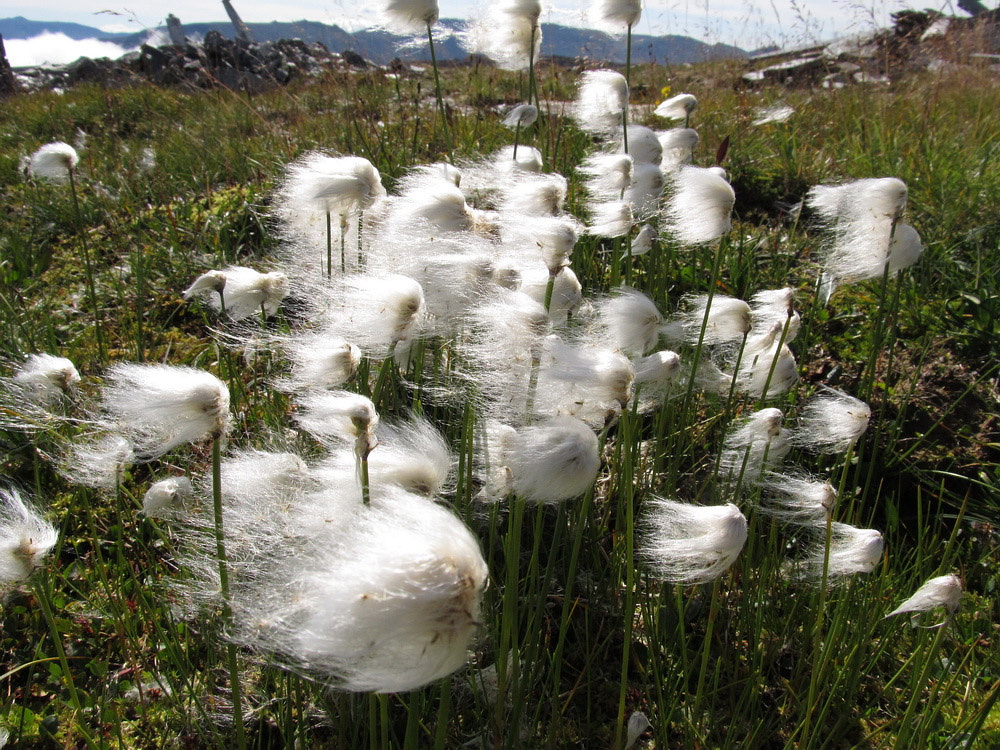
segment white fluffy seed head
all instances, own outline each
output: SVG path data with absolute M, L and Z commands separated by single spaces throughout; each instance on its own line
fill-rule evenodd
M 770 473 L 763 478 L 763 490 L 759 510 L 782 521 L 803 524 L 824 524 L 833 511 L 837 501 L 837 490 L 829 483 L 807 476 Z
M 924 249 L 919 233 L 910 225 L 901 222 L 896 225 L 894 234 L 889 246 L 888 265 L 889 274 L 894 274 L 911 266 L 918 260 Z
M 69 444 L 60 458 L 57 469 L 62 477 L 74 484 L 109 491 L 115 489 L 121 482 L 127 469 L 137 460 L 131 442 L 118 434 L 112 433 L 96 437 L 80 439 Z
M 659 338 L 659 329 L 662 322 L 662 317 L 654 302 L 642 292 L 623 286 L 616 294 L 599 303 L 597 307 L 598 318 L 604 330 L 605 337 L 608 343 L 631 356 L 641 357 L 654 348 Z
M 80 376 L 74 365 L 69 359 L 38 352 L 29 356 L 23 365 L 17 368 L 12 378 L 20 388 L 22 394 L 44 406 L 51 405 L 70 392 L 80 380 Z
M 791 288 L 781 288 L 783 289 L 763 290 L 756 293 L 750 299 L 753 338 L 762 337 L 757 348 L 761 351 L 779 340 L 784 332 L 784 343 L 789 343 L 795 339 L 800 326 L 800 316 L 794 309 L 794 298 L 795 290 Z M 752 346 L 749 339 L 748 347 Z
M 664 326 L 663 333 L 668 339 L 696 344 L 700 339 L 703 345 L 718 345 L 740 341 L 751 329 L 751 315 L 750 306 L 744 301 L 731 297 L 715 294 L 710 299 L 708 295 L 688 295 L 682 301 L 683 311 L 670 323 Z
M 829 582 L 833 582 L 857 573 L 867 573 L 874 569 L 882 559 L 884 544 L 881 533 L 873 529 L 860 529 L 848 524 L 833 522 L 831 529 L 831 535 L 827 576 Z M 822 579 L 826 551 L 824 526 L 813 527 L 817 535 L 824 538 L 813 543 L 806 557 L 797 566 L 796 572 L 799 577 L 817 581 Z
M 339 688 L 353 691 L 398 692 L 413 690 L 450 674 L 466 664 L 468 648 L 480 624 L 480 600 L 489 574 L 476 539 L 452 512 L 423 497 L 398 490 L 388 490 L 372 496 L 372 504 L 341 509 L 341 522 L 317 525 L 307 543 L 271 563 L 266 580 L 233 593 L 238 642 L 275 652 L 290 665 L 336 682 Z
M 614 422 L 632 398 L 635 368 L 627 357 L 608 346 L 585 340 L 576 345 L 563 342 L 556 334 L 546 338 L 538 378 L 535 411 L 541 415 L 568 415 L 583 421 L 595 430 Z
M 383 24 L 390 30 L 398 34 L 411 35 L 426 34 L 429 27 L 437 22 L 439 15 L 439 9 L 437 0 L 383 0 L 382 7 Z
M 696 97 L 690 94 L 683 93 L 674 96 L 660 103 L 653 112 L 655 114 L 666 119 L 677 120 L 686 119 L 697 106 L 697 101 Z
M 255 315 L 260 315 L 262 311 L 268 315 L 273 315 L 289 292 L 289 279 L 283 272 L 272 272 L 262 273 L 246 267 L 231 266 L 220 272 L 225 278 L 225 282 L 221 289 L 211 288 L 205 285 L 199 290 L 192 291 L 207 274 L 200 277 L 185 293 L 186 298 L 195 293 L 207 294 L 207 301 L 214 309 L 221 310 L 224 304 L 226 314 L 236 321 Z
M 34 506 L 23 499 L 14 488 L 0 490 L 0 583 L 16 582 L 27 578 L 35 568 L 39 567 L 56 543 L 58 536 L 56 528 L 44 518 Z
M 526 70 L 533 60 L 537 64 L 542 38 L 542 32 L 539 22 L 542 7 L 538 0 L 494 0 L 489 6 L 485 16 L 470 24 L 464 36 L 463 45 L 471 52 L 480 53 L 491 59 L 500 67 L 507 70 Z
M 354 156 L 332 156 L 319 152 L 309 152 L 288 166 L 284 182 L 277 195 L 277 210 L 283 220 L 295 223 L 295 216 L 310 212 L 344 216 L 367 210 L 386 195 L 378 170 L 366 158 Z
M 506 187 L 501 208 L 502 212 L 515 216 L 556 216 L 561 213 L 567 192 L 567 180 L 559 174 L 530 174 L 526 173 L 518 177 L 513 183 Z
M 647 164 L 659 166 L 662 160 L 663 154 L 662 146 L 656 132 L 642 125 L 630 124 L 627 128 L 628 152 L 633 158 L 636 164 Z M 619 151 L 624 151 L 624 140 L 619 146 Z
M 594 26 L 609 33 L 624 33 L 628 28 L 636 25 L 640 21 L 642 10 L 642 0 L 592 0 L 589 11 L 589 19 Z
M 505 451 L 498 462 L 510 470 L 513 491 L 520 500 L 532 503 L 556 504 L 584 494 L 595 482 L 600 465 L 598 438 L 586 424 L 572 417 L 553 417 L 537 424 L 520 428 L 506 440 Z
M 587 157 L 578 169 L 586 177 L 584 185 L 589 194 L 597 200 L 616 200 L 621 199 L 623 193 L 632 184 L 633 170 L 633 157 L 626 154 L 605 154 L 599 153 Z
M 634 171 L 633 182 L 625 192 L 624 198 L 631 205 L 633 215 L 636 220 L 651 219 L 656 216 L 659 210 L 659 203 L 664 187 L 664 177 L 658 165 L 646 163 L 638 163 Z
M 384 360 L 400 343 L 411 339 L 419 333 L 425 310 L 424 294 L 421 285 L 413 278 L 397 274 L 363 274 L 335 279 L 327 291 L 327 307 L 319 312 L 322 322 L 321 331 L 333 338 L 344 338 L 356 344 L 366 356 Z
M 210 373 L 193 368 L 164 365 L 116 364 L 108 371 L 100 405 L 118 430 L 132 441 L 138 460 L 147 460 L 157 457 L 180 445 L 220 438 L 230 427 L 229 392 L 224 383 Z
M 683 165 L 691 162 L 694 150 L 698 145 L 700 139 L 696 130 L 688 128 L 677 128 L 657 133 L 662 151 L 661 167 L 665 174 L 675 171 Z
M 575 103 L 574 116 L 582 130 L 600 136 L 609 137 L 621 126 L 623 113 L 628 105 L 629 94 L 628 85 L 623 75 L 610 70 L 585 71 L 582 75 L 577 99 Z
M 756 398 L 764 397 L 771 398 L 787 392 L 798 380 L 798 366 L 793 353 L 787 345 L 778 346 L 781 331 L 776 322 L 770 337 L 774 344 L 759 349 L 757 343 L 749 340 L 744 350 L 744 355 L 734 376 L 740 390 Z
M 194 489 L 190 479 L 183 477 L 171 477 L 157 482 L 150 486 L 144 496 L 142 506 L 142 512 L 146 517 L 155 518 L 172 518 L 183 511 L 185 503 L 194 496 Z
M 582 286 L 573 269 L 568 266 L 562 269 L 555 278 L 549 310 L 549 316 L 552 323 L 558 325 L 565 323 L 569 315 L 578 309 L 583 300 Z M 538 305 L 543 305 L 550 276 L 547 271 L 540 269 L 531 269 L 520 273 L 520 291 L 532 298 Z
M 803 408 L 795 434 L 795 443 L 809 450 L 820 453 L 842 453 L 849 449 L 867 430 L 871 414 L 870 407 L 862 401 L 836 389 L 824 387 L 824 394 L 813 398 Z
M 210 270 L 198 276 L 195 280 L 183 293 L 183 298 L 187 300 L 196 295 L 213 292 L 221 296 L 226 285 L 227 278 L 225 272 L 218 270 Z
M 297 391 L 317 389 L 326 390 L 338 387 L 354 377 L 361 359 L 361 353 L 358 347 L 346 341 L 319 333 L 309 332 L 289 337 L 281 341 L 281 345 L 291 364 L 291 371 L 288 377 L 279 381 L 277 385 L 284 390 Z
M 493 166 L 502 173 L 518 173 L 541 174 L 543 167 L 543 155 L 537 148 L 522 144 L 517 147 L 516 158 L 513 146 L 502 147 L 493 157 Z
M 53 142 L 43 146 L 33 153 L 28 161 L 27 170 L 30 176 L 58 184 L 65 184 L 70 179 L 70 173 L 76 166 L 79 160 L 76 150 L 70 145 L 64 142 Z
M 373 485 L 391 484 L 413 493 L 431 497 L 439 495 L 445 486 L 453 464 L 453 457 L 448 444 L 443 435 L 427 420 L 415 418 L 408 422 L 392 425 L 382 424 L 377 431 L 379 450 L 374 452 L 369 461 L 370 476 Z
M 641 545 L 641 553 L 656 576 L 666 581 L 684 584 L 696 584 L 712 581 L 730 567 L 741 552 L 747 538 L 747 520 L 735 505 L 699 506 L 655 497 L 650 500 L 645 517 L 646 534 Z
M 686 165 L 673 173 L 668 198 L 662 214 L 664 231 L 682 245 L 693 245 L 715 242 L 731 229 L 731 213 L 736 200 L 734 190 L 725 179 L 709 169 Z
M 600 237 L 613 238 L 623 236 L 629 233 L 634 223 L 634 218 L 631 204 L 625 201 L 608 202 L 588 205 L 591 215 L 591 222 L 587 229 L 588 234 Z
M 633 256 L 640 256 L 648 254 L 652 248 L 652 244 L 655 237 L 655 230 L 650 224 L 644 224 L 640 229 L 636 236 L 632 239 L 630 246 L 630 254 Z
M 741 481 L 744 487 L 754 486 L 765 470 L 781 463 L 791 448 L 790 433 L 782 427 L 783 415 L 778 408 L 766 408 L 753 413 L 741 420 L 726 435 L 720 460 L 720 467 L 731 482 Z
M 833 186 L 823 185 L 812 187 L 806 199 L 806 205 L 818 215 L 823 222 L 832 225 L 838 224 L 845 225 L 865 223 L 872 219 L 882 222 L 891 222 L 900 216 L 906 204 L 908 189 L 904 182 L 896 178 L 867 178 Z
M 949 574 L 928 579 L 914 594 L 886 616 L 888 617 L 904 613 L 916 613 L 930 611 L 939 606 L 944 607 L 949 615 L 957 611 L 963 592 L 962 582 L 957 575 Z
M 531 104 L 522 104 L 513 108 L 502 120 L 502 124 L 509 128 L 514 129 L 518 127 L 526 127 L 536 122 L 538 115 L 538 110 L 536 106 Z
M 334 438 L 346 441 L 353 441 L 360 450 L 366 453 L 374 448 L 378 443 L 374 433 L 380 419 L 371 400 L 364 396 L 346 391 L 330 391 L 304 394 L 298 399 L 299 409 L 296 415 L 296 420 L 301 427 L 318 439 Z
M 795 112 L 794 108 L 786 105 L 778 105 L 767 107 L 759 107 L 754 110 L 755 119 L 750 124 L 757 126 L 774 123 L 774 124 L 786 122 Z
M 532 242 L 537 246 L 543 263 L 551 274 L 556 274 L 567 265 L 582 229 L 581 225 L 568 215 L 557 217 L 521 217 L 513 234 L 514 238 L 522 238 L 528 242 Z

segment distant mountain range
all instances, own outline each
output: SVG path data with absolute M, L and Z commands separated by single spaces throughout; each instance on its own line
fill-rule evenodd
M 333 52 L 353 51 L 379 64 L 385 64 L 396 57 L 406 60 L 430 59 L 425 44 L 406 50 L 398 49 L 404 38 L 377 29 L 348 32 L 337 26 L 311 21 L 293 22 L 247 23 L 254 37 L 259 42 L 297 38 L 310 43 L 320 42 Z M 623 63 L 625 59 L 625 40 L 594 30 L 542 23 L 543 38 L 542 55 Z M 736 47 L 722 44 L 708 44 L 686 36 L 652 36 L 635 34 L 633 38 L 633 61 L 677 64 L 715 59 L 746 57 L 748 53 Z M 20 17 L 0 19 L 0 34 L 6 39 L 28 39 L 44 32 L 61 33 L 73 39 L 95 38 L 128 47 L 137 47 L 147 39 L 151 30 L 135 33 L 108 33 L 92 27 L 74 23 L 33 21 Z M 444 18 L 440 23 L 442 30 L 435 33 L 435 49 L 440 60 L 459 60 L 468 57 L 455 34 L 464 28 L 465 21 Z M 202 37 L 214 29 L 230 39 L 236 35 L 230 22 L 184 24 L 184 32 L 190 37 Z M 166 33 L 165 26 L 155 30 Z

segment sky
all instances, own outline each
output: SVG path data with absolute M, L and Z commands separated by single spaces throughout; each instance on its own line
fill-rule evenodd
M 908 7 L 932 7 L 962 16 L 951 0 L 646 0 L 644 13 L 634 32 L 653 35 L 681 34 L 712 43 L 720 42 L 753 49 L 772 44 L 788 47 L 866 32 L 889 24 L 889 13 Z M 137 31 L 165 24 L 166 13 L 172 12 L 184 22 L 226 21 L 227 17 L 221 0 L 167 0 L 155 3 L 132 0 L 45 0 L 28 3 L 23 0 L 0 0 L 0 17 L 22 16 L 34 20 L 70 21 L 111 31 Z M 312 20 L 337 24 L 352 31 L 378 23 L 378 2 L 353 2 L 349 0 L 230 0 L 245 22 Z M 543 0 L 543 21 L 585 27 L 587 0 Z M 485 5 L 481 0 L 440 0 L 440 17 L 469 19 L 478 16 Z M 23 45 L 7 46 L 13 65 L 34 63 L 14 61 L 30 54 L 43 57 L 62 45 L 58 53 L 75 59 L 87 51 L 76 52 L 62 40 L 47 40 L 44 52 L 31 52 Z M 33 49 L 43 48 L 40 42 Z

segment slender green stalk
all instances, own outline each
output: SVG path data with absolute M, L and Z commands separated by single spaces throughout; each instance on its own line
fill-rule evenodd
M 451 150 L 447 117 L 442 95 L 440 80 L 436 56 L 432 28 L 432 24 L 427 24 L 427 33 L 432 64 L 434 73 L 436 96 L 442 124 L 443 131 L 445 135 L 449 153 Z
M 217 437 L 212 441 L 212 487 L 214 518 L 214 530 L 216 541 L 216 550 L 220 579 L 220 586 L 223 602 L 223 623 L 226 630 L 232 627 L 232 612 L 230 604 L 228 562 L 225 547 L 221 484 L 221 438 Z M 230 686 L 233 708 L 233 721 L 237 735 L 237 745 L 240 750 L 246 750 L 246 741 L 242 705 L 242 694 L 236 646 L 231 642 L 227 642 L 227 660 L 230 677 Z
M 103 321 L 103 315 L 99 307 L 96 292 L 94 269 L 90 251 L 89 242 L 81 211 L 76 187 L 75 170 L 71 168 L 69 172 L 69 178 L 70 190 L 78 232 L 81 239 L 88 291 L 95 323 L 95 329 L 99 358 L 102 363 L 107 361 L 107 353 L 104 340 Z
M 331 214 L 328 210 L 325 216 L 326 242 L 327 256 L 326 269 L 328 278 L 332 278 L 332 223 Z

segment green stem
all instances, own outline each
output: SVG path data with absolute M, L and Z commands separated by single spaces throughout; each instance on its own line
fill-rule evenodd
M 451 151 L 450 140 L 448 136 L 448 125 L 447 118 L 442 96 L 439 74 L 435 50 L 431 24 L 427 24 L 427 31 L 429 46 L 434 74 L 435 82 L 436 96 L 444 133 L 446 139 L 449 143 L 448 150 Z
M 95 321 L 95 328 L 99 357 L 102 362 L 106 362 L 106 351 L 103 333 L 103 319 L 98 304 L 94 276 L 94 272 L 86 230 L 83 220 L 76 188 L 75 171 L 70 168 L 69 173 L 70 189 L 77 227 L 81 240 L 83 250 L 88 292 Z
M 233 616 L 230 601 L 227 555 L 225 549 L 221 484 L 221 437 L 216 437 L 212 444 L 212 486 L 216 551 L 219 569 L 221 591 L 223 602 L 223 623 L 226 630 L 231 629 Z M 242 707 L 242 695 L 236 646 L 230 641 L 227 645 L 227 659 L 230 676 L 230 689 L 232 694 L 233 720 L 237 735 L 237 745 L 240 750 L 246 750 L 246 741 Z

